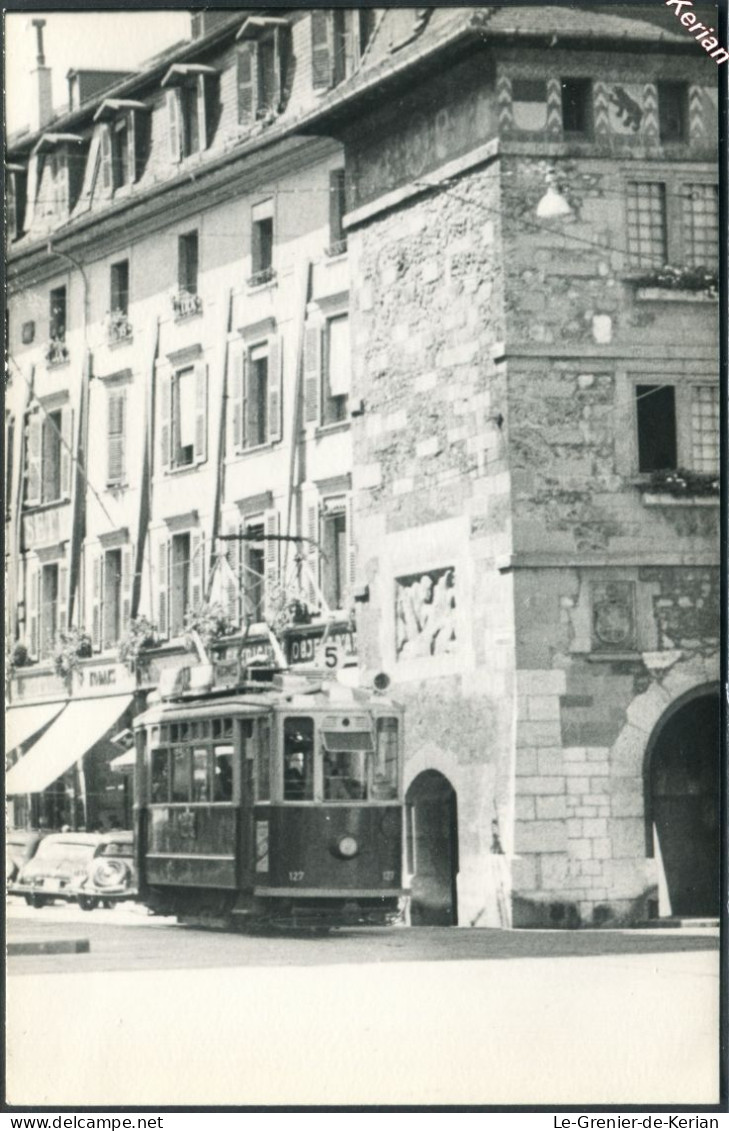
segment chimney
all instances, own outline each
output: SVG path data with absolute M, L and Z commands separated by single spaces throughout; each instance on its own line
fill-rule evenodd
M 36 67 L 31 74 L 34 81 L 35 95 L 31 102 L 31 114 L 30 127 L 32 132 L 36 132 L 48 123 L 53 116 L 52 99 L 51 68 L 45 65 L 45 59 L 43 43 L 43 29 L 46 23 L 45 19 L 33 19 L 32 23 L 36 30 L 37 40 L 37 52 Z

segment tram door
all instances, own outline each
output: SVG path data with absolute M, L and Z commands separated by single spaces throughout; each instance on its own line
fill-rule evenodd
M 719 695 L 715 693 L 701 696 L 690 701 L 669 717 L 659 732 L 652 752 L 648 774 L 649 804 L 663 864 L 672 914 L 678 916 L 718 916 L 720 904 L 720 837 L 719 828 L 720 786 Z
M 458 871 L 457 799 L 455 791 L 443 775 L 435 771 L 425 771 L 414 780 L 407 792 L 408 841 L 409 869 L 412 874 L 411 922 L 413 926 L 457 925 L 457 900 L 456 879 Z

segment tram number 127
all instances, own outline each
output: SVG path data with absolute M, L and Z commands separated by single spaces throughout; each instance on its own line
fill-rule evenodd
M 304 878 L 304 871 L 300 871 L 291 871 L 288 873 L 288 877 L 291 882 L 301 882 Z

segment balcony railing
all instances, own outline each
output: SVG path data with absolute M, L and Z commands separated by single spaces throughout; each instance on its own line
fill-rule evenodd
M 110 345 L 131 341 L 133 337 L 133 328 L 126 314 L 120 311 L 116 311 L 108 316 L 107 325 L 107 340 Z
M 185 290 L 182 290 L 172 295 L 172 305 L 175 319 L 179 320 L 200 314 L 203 308 L 202 299 L 199 294 L 190 292 Z
M 247 283 L 249 288 L 259 287 L 271 282 L 276 278 L 276 272 L 272 265 L 256 272 L 248 278 Z
M 53 336 L 50 340 L 46 348 L 45 355 L 46 364 L 50 367 L 61 365 L 69 361 L 69 352 L 65 342 L 65 336 Z

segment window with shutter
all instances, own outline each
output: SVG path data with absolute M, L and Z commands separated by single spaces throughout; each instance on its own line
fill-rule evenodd
M 107 481 L 109 485 L 119 485 L 123 483 L 125 478 L 125 461 L 124 457 L 126 414 L 126 390 L 109 390 L 108 397 L 108 433 L 107 440 L 108 462 Z
M 194 443 L 194 459 L 196 463 L 204 462 L 207 457 L 207 365 L 201 361 L 195 365 L 194 373 L 195 385 L 195 420 Z
M 103 557 L 103 648 L 109 648 L 117 642 L 121 634 L 122 606 L 122 549 L 107 550 Z
M 166 93 L 166 98 L 168 125 L 168 132 L 170 151 L 170 158 L 173 163 L 179 162 L 182 158 L 180 118 L 180 93 L 178 89 L 168 89 Z
M 311 609 L 317 609 L 320 604 L 318 588 L 319 582 L 319 505 L 317 499 L 308 499 L 305 505 L 305 553 L 304 557 L 308 570 L 305 576 L 304 590 L 306 594 L 306 600 Z
M 236 342 L 230 346 L 230 388 L 228 402 L 230 406 L 229 425 L 229 449 L 231 455 L 243 448 L 243 411 L 246 350 L 242 342 Z
M 63 432 L 63 412 L 60 410 L 47 413 L 43 422 L 41 466 L 42 470 L 41 491 L 41 503 L 60 501 L 62 491 L 61 468 Z
M 91 624 L 92 646 L 95 651 L 99 651 L 102 646 L 103 574 L 103 554 L 97 553 L 92 556 L 91 571 L 91 607 L 92 613 Z
M 324 364 L 322 368 L 322 407 L 321 418 L 324 425 L 339 423 L 348 420 L 348 402 L 350 390 L 350 356 L 349 319 L 346 313 L 327 320 L 324 338 Z
M 347 240 L 343 225 L 343 218 L 346 211 L 345 182 L 345 169 L 337 169 L 330 172 L 329 197 L 329 235 L 330 241 L 327 253 L 331 256 L 343 254 L 347 247 Z
M 41 628 L 40 653 L 43 657 L 49 655 L 53 648 L 58 629 L 59 593 L 59 567 L 57 563 L 50 563 L 41 568 L 41 598 L 40 621 Z
M 278 335 L 269 339 L 268 374 L 268 443 L 279 442 L 282 437 L 282 423 L 283 355 L 282 340 Z
M 60 473 L 61 487 L 61 497 L 70 498 L 72 493 L 73 443 L 73 413 L 71 407 L 67 405 L 61 411 Z
M 319 325 L 307 325 L 305 332 L 304 355 L 304 387 L 305 419 L 307 423 L 319 421 L 319 397 L 321 377 L 321 329 Z
M 225 572 L 225 588 L 226 612 L 229 619 L 233 624 L 238 625 L 240 620 L 240 542 L 235 539 L 223 542 L 223 552 L 226 557 L 229 569 Z M 224 534 L 229 535 L 238 535 L 240 531 L 239 523 L 229 522 L 225 525 Z
M 29 563 L 27 578 L 28 620 L 28 638 L 29 648 L 32 656 L 38 657 L 40 652 L 39 618 L 40 596 L 40 571 L 36 563 Z
M 326 499 L 323 509 L 321 523 L 322 546 L 321 585 L 324 599 L 331 610 L 343 609 L 347 588 L 348 560 L 347 507 L 345 498 Z
M 111 129 L 107 124 L 101 127 L 101 147 L 99 195 L 103 198 L 110 198 L 113 190 L 113 170 L 112 165 L 113 159 Z
M 59 563 L 58 568 L 58 605 L 57 626 L 58 632 L 65 632 L 67 628 L 68 586 L 69 573 L 67 566 L 63 563 Z
M 268 442 L 269 380 L 269 347 L 267 343 L 252 348 L 248 351 L 245 368 L 244 415 L 244 447 L 248 449 L 260 446 Z
M 247 623 L 260 623 L 265 617 L 266 567 L 265 519 L 257 517 L 247 519 L 244 527 L 242 584 L 244 595 L 244 613 Z
M 256 113 L 255 94 L 257 87 L 257 60 L 255 43 L 249 42 L 239 46 L 236 60 L 237 68 L 237 92 L 238 124 L 246 126 L 252 124 Z
M 134 154 L 133 136 L 130 130 L 129 116 L 123 115 L 114 122 L 110 128 L 112 156 L 112 183 L 114 192 L 131 182 L 131 170 L 133 166 L 133 158 L 130 162 L 130 143 L 132 152 Z
M 328 89 L 332 85 L 334 77 L 333 70 L 333 59 L 334 51 L 332 10 L 314 9 L 311 13 L 312 86 L 316 89 Z
M 157 370 L 159 402 L 158 418 L 159 422 L 160 450 L 160 467 L 163 472 L 169 471 L 171 464 L 171 426 L 172 374 L 168 366 Z
M 131 603 L 133 578 L 132 573 L 132 547 L 122 547 L 122 592 L 120 637 L 129 625 L 131 614 Z
M 38 411 L 28 415 L 26 429 L 26 458 L 25 481 L 25 503 L 29 506 L 39 505 L 41 501 L 41 457 L 42 435 L 42 421 Z
M 170 611 L 169 606 L 169 570 L 170 547 L 168 539 L 163 539 L 158 548 L 157 571 L 157 611 L 158 629 L 161 637 L 166 638 L 169 634 Z
M 277 538 L 279 530 L 279 517 L 277 511 L 270 510 L 265 513 L 264 523 L 265 585 L 264 605 L 266 619 L 270 621 L 274 620 L 280 607 L 279 574 L 279 560 L 280 544 Z
M 191 557 L 190 570 L 191 577 L 190 586 L 190 601 L 189 606 L 190 610 L 196 610 L 202 606 L 204 590 L 204 538 L 202 532 L 193 532 L 190 538 L 190 553 Z

